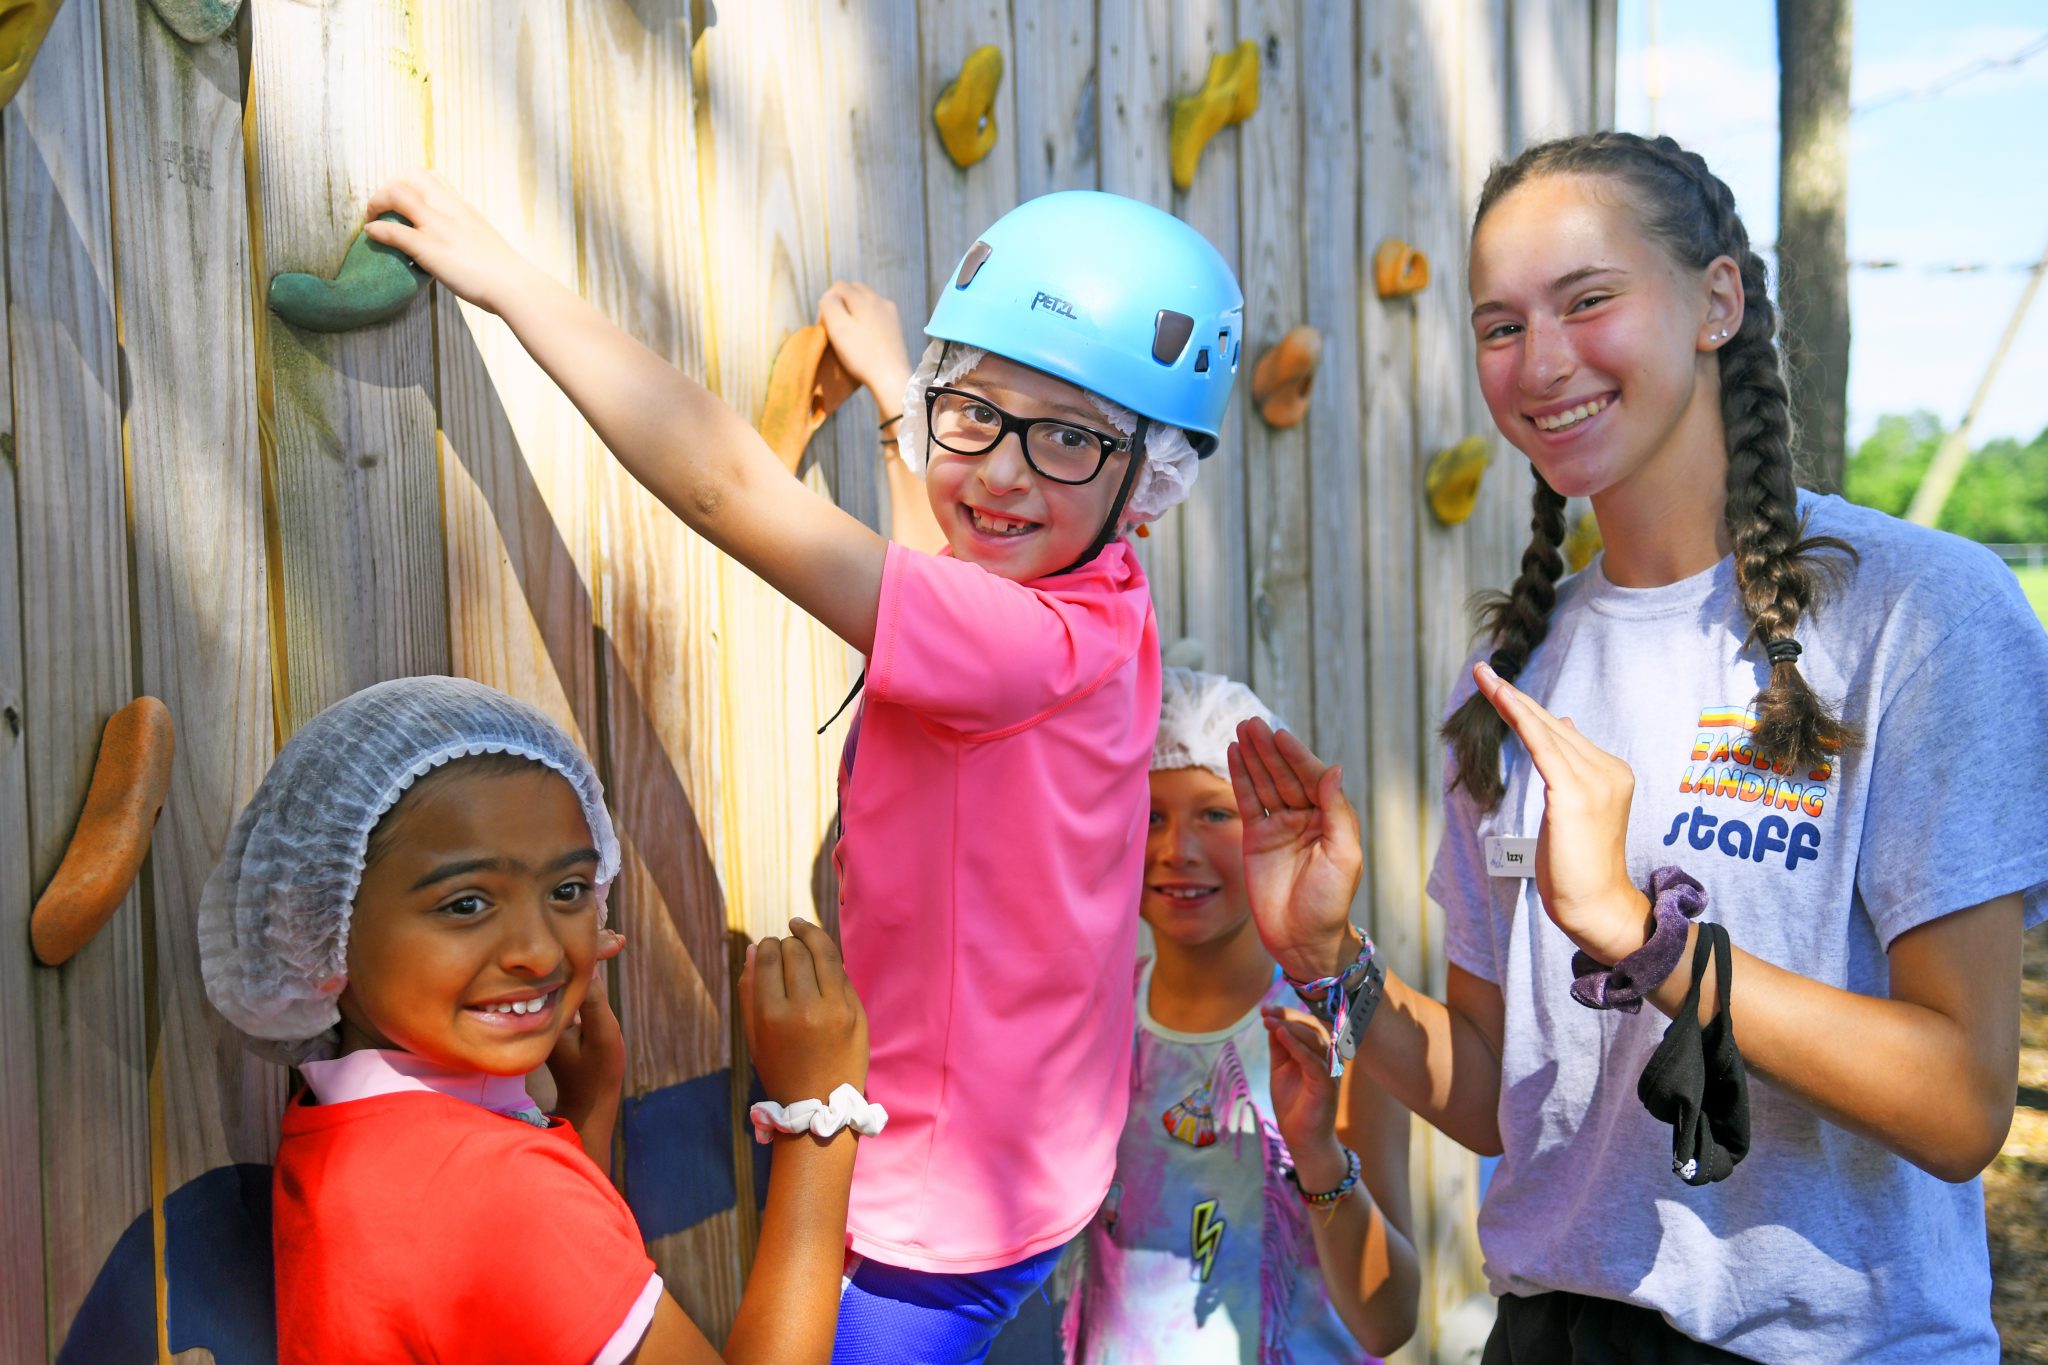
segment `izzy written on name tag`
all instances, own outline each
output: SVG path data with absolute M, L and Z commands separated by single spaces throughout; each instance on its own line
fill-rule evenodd
M 1483 841 L 1488 874 L 1493 877 L 1527 878 L 1535 875 L 1537 839 L 1493 836 Z

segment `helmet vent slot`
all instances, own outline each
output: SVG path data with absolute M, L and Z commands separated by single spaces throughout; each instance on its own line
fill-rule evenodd
M 1160 309 L 1155 317 L 1155 332 L 1152 350 L 1153 358 L 1159 363 L 1170 366 L 1176 363 L 1184 351 L 1193 331 L 1194 319 L 1186 314 L 1167 309 Z
M 1199 348 L 1193 368 L 1196 373 L 1207 373 L 1209 369 L 1209 361 L 1210 351 L 1208 347 Z
M 979 270 L 992 254 L 992 248 L 984 241 L 977 241 L 963 259 L 956 278 L 955 288 L 964 289 L 972 282 Z

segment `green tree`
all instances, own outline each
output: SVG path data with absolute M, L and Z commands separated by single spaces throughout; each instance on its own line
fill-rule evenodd
M 2010 438 L 1993 439 L 1973 451 L 1941 515 L 1940 528 L 1975 540 L 1994 543 L 2048 543 L 2048 428 L 2026 444 Z M 1844 493 L 1851 500 L 1894 515 L 1903 515 L 1945 432 L 1939 420 L 1929 412 L 1884 416 L 1847 462 Z

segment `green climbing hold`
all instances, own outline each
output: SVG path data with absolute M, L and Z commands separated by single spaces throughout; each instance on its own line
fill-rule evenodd
M 268 298 L 269 308 L 291 325 L 312 332 L 338 332 L 354 330 L 391 320 L 401 314 L 428 279 L 402 252 L 373 240 L 360 231 L 350 246 L 336 278 L 329 280 L 303 273 L 282 273 L 272 278 Z M 397 213 L 385 213 L 384 219 L 411 224 Z
M 186 43 L 204 43 L 217 37 L 233 23 L 241 5 L 241 0 L 150 0 L 160 17 Z

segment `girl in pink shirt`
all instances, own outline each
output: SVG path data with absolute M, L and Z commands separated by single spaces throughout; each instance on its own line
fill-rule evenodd
M 908 470 L 923 472 L 933 554 L 887 540 L 796 482 L 745 419 L 519 256 L 440 180 L 423 171 L 392 181 L 370 199 L 368 231 L 504 322 L 582 411 L 619 461 L 672 511 L 867 656 L 866 697 L 845 746 L 838 847 L 846 966 L 874 1022 L 870 1093 L 892 1116 L 886 1134 L 860 1152 L 848 1225 L 856 1263 L 842 1307 L 836 1361 L 976 1361 L 1107 1192 L 1127 1099 L 1136 913 L 1148 810 L 1147 773 L 1161 694 L 1157 638 L 1146 580 L 1123 534 L 1184 498 L 1200 457 L 1212 452 L 1241 354 L 1242 294 L 1226 263 L 1199 234 L 1164 212 L 1111 194 L 1066 191 L 1026 203 L 1000 219 L 962 256 L 926 328 L 933 344 L 896 400 L 891 365 L 841 352 L 855 376 L 876 389 Z M 846 330 L 828 297 L 827 326 Z

